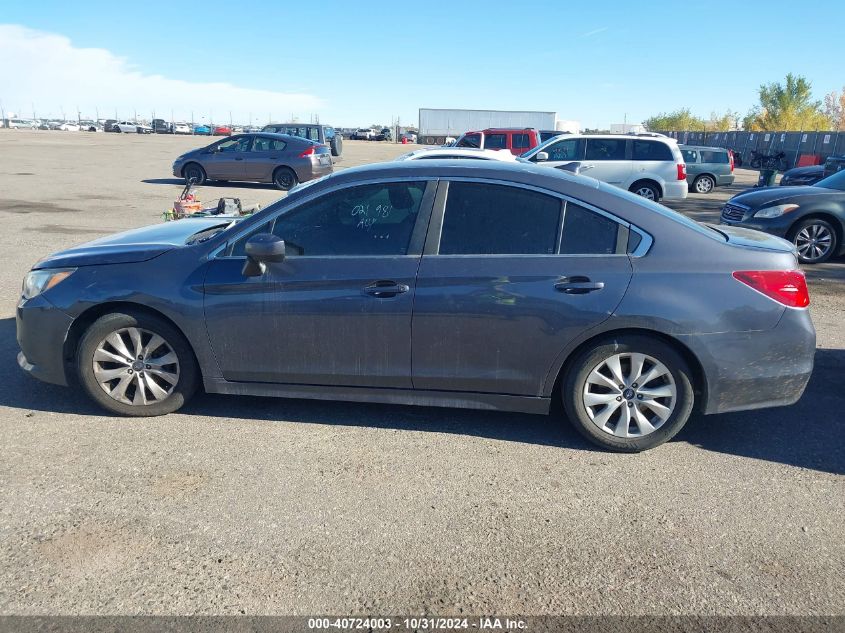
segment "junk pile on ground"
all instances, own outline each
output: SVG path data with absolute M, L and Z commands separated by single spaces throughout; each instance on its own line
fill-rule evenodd
M 237 217 L 253 214 L 261 209 L 260 203 L 244 207 L 239 198 L 233 198 L 223 197 L 218 200 L 216 206 L 203 208 L 196 192 L 195 181 L 189 180 L 171 209 L 164 212 L 163 217 L 165 221 L 179 220 L 188 217 L 206 217 L 210 216 Z

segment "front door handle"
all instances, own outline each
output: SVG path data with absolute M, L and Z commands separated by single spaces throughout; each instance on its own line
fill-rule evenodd
M 373 283 L 367 286 L 363 289 L 364 293 L 379 298 L 389 298 L 409 291 L 409 285 L 398 283 L 394 281 L 382 280 Z
M 569 294 L 586 294 L 595 291 L 600 290 L 604 288 L 604 282 L 593 282 L 587 277 L 579 276 L 569 278 L 565 278 L 555 284 L 555 290 Z

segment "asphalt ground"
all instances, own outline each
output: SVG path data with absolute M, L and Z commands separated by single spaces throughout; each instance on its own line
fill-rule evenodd
M 175 155 L 209 141 L 200 138 L 0 130 L 0 213 L 3 256 L 0 283 L 0 614 L 543 614 L 844 614 L 845 408 L 845 332 L 843 325 L 845 261 L 808 269 L 818 344 L 815 373 L 802 400 L 792 407 L 696 418 L 670 443 L 640 455 L 613 455 L 592 448 L 560 417 L 412 407 L 201 395 L 178 413 L 154 419 L 125 419 L 106 416 L 78 392 L 33 381 L 17 368 L 14 312 L 24 274 L 40 256 L 108 233 L 159 221 L 182 187 L 169 171 Z M 737 184 L 672 206 L 697 219 L 715 220 L 722 200 L 754 182 L 754 172 L 739 170 Z M 347 141 L 340 168 L 392 158 L 411 146 Z M 271 202 L 281 195 L 268 185 L 202 186 L 201 201 L 236 195 L 246 204 Z

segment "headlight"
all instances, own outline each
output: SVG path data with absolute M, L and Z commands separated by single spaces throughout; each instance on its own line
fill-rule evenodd
M 784 204 L 764 208 L 759 210 L 754 213 L 754 217 L 761 218 L 776 218 L 781 216 L 786 213 L 793 211 L 800 206 L 796 204 Z
M 22 295 L 24 299 L 30 299 L 39 295 L 49 289 L 55 286 L 72 274 L 77 269 L 73 268 L 64 268 L 62 269 L 53 269 L 35 270 L 28 273 L 24 280 L 22 290 Z

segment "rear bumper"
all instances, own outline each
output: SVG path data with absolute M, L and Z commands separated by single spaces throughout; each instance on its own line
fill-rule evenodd
M 707 381 L 707 393 L 703 411 L 707 414 L 790 405 L 800 399 L 812 373 L 815 350 L 815 332 L 808 310 L 786 309 L 776 327 L 766 331 L 680 336 L 680 340 L 690 348 L 702 364 Z
M 688 194 L 688 185 L 686 179 L 678 181 L 667 181 L 664 185 L 663 200 L 682 200 L 687 198 Z
M 29 300 L 20 302 L 16 311 L 17 341 L 21 350 L 17 358 L 19 366 L 26 372 L 42 381 L 60 385 L 68 385 L 64 360 L 64 343 L 73 319 L 40 296 Z

